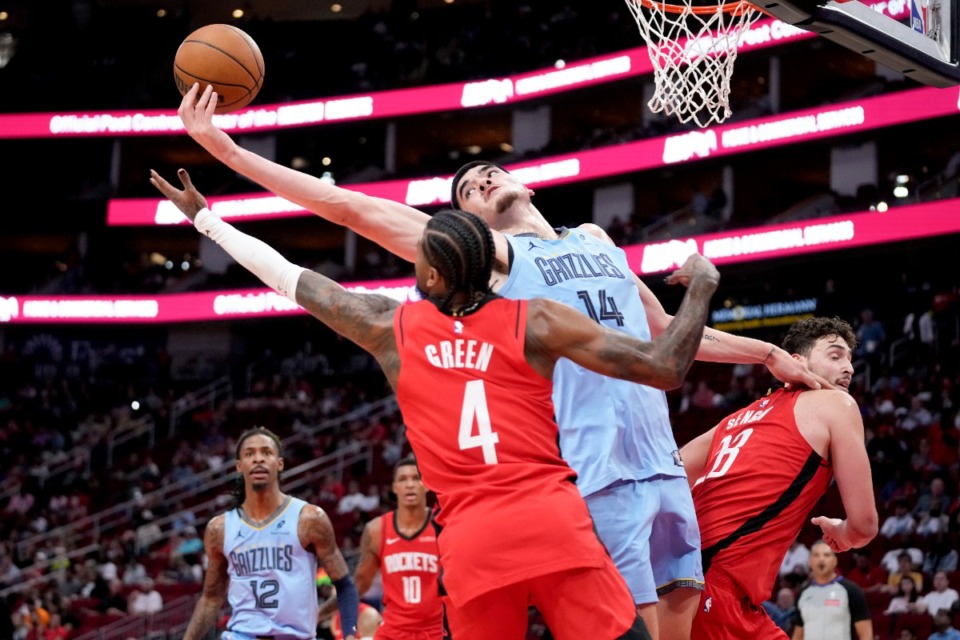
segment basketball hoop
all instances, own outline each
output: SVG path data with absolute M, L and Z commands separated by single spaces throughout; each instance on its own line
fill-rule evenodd
M 729 105 L 730 82 L 740 37 L 762 13 L 756 6 L 743 0 L 693 7 L 692 0 L 625 0 L 648 46 L 649 55 L 654 69 L 655 91 L 648 104 L 652 111 L 676 116 L 682 123 L 693 121 L 702 128 L 722 122 L 732 114 Z

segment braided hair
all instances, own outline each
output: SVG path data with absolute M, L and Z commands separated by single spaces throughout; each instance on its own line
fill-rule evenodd
M 247 430 L 242 433 L 238 439 L 235 451 L 235 457 L 239 461 L 242 448 L 245 441 L 251 437 L 256 436 L 264 436 L 272 440 L 277 448 L 278 456 L 282 458 L 283 454 L 283 448 L 281 440 L 275 433 L 264 427 L 258 426 Z M 245 481 L 243 475 L 238 473 L 235 480 L 233 489 L 229 492 L 234 498 L 234 508 L 238 508 L 242 506 L 245 501 L 246 496 L 245 489 Z
M 495 251 L 492 232 L 484 220 L 470 213 L 454 209 L 446 209 L 435 214 L 427 223 L 422 244 L 422 250 L 428 263 L 436 269 L 446 284 L 447 292 L 443 298 L 435 302 L 441 312 L 458 315 L 451 307 L 453 298 L 458 294 L 466 294 L 467 306 L 478 304 L 489 292 Z

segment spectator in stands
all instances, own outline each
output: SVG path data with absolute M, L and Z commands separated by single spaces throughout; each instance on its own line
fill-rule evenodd
M 917 524 L 916 533 L 925 538 L 931 537 L 947 531 L 949 527 L 949 516 L 935 507 L 929 512 L 925 513 Z
M 121 580 L 116 579 L 108 583 L 108 591 L 99 601 L 96 606 L 96 609 L 99 613 L 107 615 L 124 615 L 128 609 L 128 600 L 123 596 L 124 586 Z
M 935 632 L 930 635 L 928 640 L 960 640 L 960 632 L 952 626 L 952 617 L 950 613 L 946 611 L 940 611 L 934 615 L 934 626 Z
M 855 565 L 847 574 L 847 578 L 859 586 L 865 592 L 883 591 L 887 583 L 887 572 L 881 567 L 873 566 L 869 552 L 861 550 L 853 552 L 853 556 Z
M 318 501 L 322 504 L 337 504 L 344 496 L 346 491 L 342 483 L 338 481 L 333 474 L 325 474 L 322 479 L 318 497 Z
M 951 539 L 948 533 L 944 530 L 939 533 L 934 537 L 926 554 L 922 566 L 922 571 L 927 574 L 933 574 L 939 571 L 947 572 L 956 570 L 958 565 L 958 553 L 951 543 Z
M 65 640 L 70 637 L 71 629 L 71 625 L 64 624 L 59 613 L 51 613 L 49 625 L 43 631 L 41 638 L 44 640 Z
M 919 497 L 913 511 L 915 518 L 920 519 L 925 515 L 933 511 L 938 511 L 944 514 L 948 513 L 951 505 L 951 500 L 945 491 L 945 484 L 942 478 L 936 477 L 931 480 L 928 487 L 924 488 Z
M 138 561 L 137 557 L 131 557 L 124 568 L 122 581 L 125 586 L 130 587 L 141 584 L 148 576 L 144 565 Z
M 790 574 L 798 574 L 806 576 L 808 572 L 810 554 L 810 550 L 797 538 L 791 545 L 780 567 L 779 574 L 783 576 Z
M 907 613 L 924 613 L 928 610 L 924 597 L 920 595 L 919 590 L 913 578 L 909 576 L 903 576 L 900 580 L 898 589 L 884 613 L 888 615 Z
M 919 593 L 923 588 L 923 577 L 921 573 L 917 571 L 910 553 L 903 551 L 898 556 L 898 570 L 889 573 L 886 592 L 895 593 L 900 589 L 903 578 L 910 578 Z
M 855 355 L 879 363 L 882 359 L 882 350 L 886 337 L 885 329 L 882 323 L 875 318 L 873 310 L 865 307 L 860 314 L 861 321 L 856 333 L 858 345 Z
M 160 612 L 163 608 L 163 600 L 162 596 L 156 589 L 152 579 L 146 578 L 141 584 L 139 589 L 132 591 L 129 597 L 129 603 L 128 610 L 131 615 L 148 615 Z
M 789 635 L 792 633 L 797 612 L 795 595 L 792 589 L 783 586 L 777 593 L 776 601 L 768 600 L 761 604 L 776 625 Z
M 943 610 L 950 612 L 954 604 L 960 601 L 960 596 L 957 591 L 949 586 L 949 581 L 946 572 L 939 571 L 934 574 L 933 581 L 933 590 L 924 597 L 928 611 L 931 615 L 935 616 Z
M 359 508 L 362 503 L 363 505 L 368 498 L 360 491 L 358 482 L 355 480 L 349 480 L 348 485 L 347 492 L 340 501 L 337 507 L 337 513 L 342 515 L 353 512 Z
M 812 577 L 810 581 L 801 591 L 797 601 L 798 614 L 792 640 L 826 640 L 841 637 L 838 632 L 849 638 L 842 630 L 853 629 L 857 640 L 873 640 L 873 626 L 865 596 L 858 585 L 836 574 L 837 558 L 829 545 L 821 540 L 812 545 L 810 563 Z
M 920 396 L 916 395 L 911 398 L 911 408 L 900 416 L 898 420 L 898 428 L 905 431 L 911 431 L 915 429 L 921 428 L 925 429 L 931 425 L 934 419 L 933 415 L 925 405 L 923 400 Z
M 8 587 L 18 582 L 22 573 L 21 569 L 16 565 L 8 554 L 4 552 L 0 552 L 0 588 Z
M 908 511 L 907 504 L 903 501 L 898 501 L 895 506 L 895 511 L 884 522 L 879 532 L 881 536 L 888 538 L 893 538 L 899 535 L 909 535 L 913 533 L 916 527 L 916 521 Z
M 914 566 L 921 566 L 924 561 L 924 556 L 922 551 L 916 547 L 908 546 L 909 540 L 909 536 L 901 536 L 897 547 L 886 552 L 882 557 L 880 564 L 889 574 L 898 571 L 900 567 L 900 557 L 903 553 L 907 553 Z
M 192 526 L 187 526 L 183 532 L 183 538 L 179 545 L 174 549 L 173 554 L 180 556 L 190 556 L 202 552 L 203 548 L 203 541 L 198 535 L 196 529 Z
M 152 545 L 163 538 L 162 531 L 156 522 L 153 512 L 149 509 L 145 509 L 141 514 L 142 524 L 137 527 L 136 532 L 136 552 L 138 556 L 148 553 Z

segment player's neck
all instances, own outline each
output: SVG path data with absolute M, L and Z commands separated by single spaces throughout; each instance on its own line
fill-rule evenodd
M 397 509 L 397 516 L 396 523 L 399 530 L 406 535 L 414 533 L 422 528 L 427 518 L 427 510 L 426 505 L 418 505 L 414 506 L 399 506 Z
M 270 519 L 281 506 L 287 497 L 277 488 L 269 489 L 262 491 L 253 491 L 248 487 L 242 508 L 247 518 L 257 523 L 264 522 Z
M 537 208 L 530 203 L 522 205 L 518 203 L 510 210 L 503 213 L 495 228 L 506 234 L 512 235 L 525 234 L 533 234 L 544 239 L 558 239 L 558 234 L 550 225 Z

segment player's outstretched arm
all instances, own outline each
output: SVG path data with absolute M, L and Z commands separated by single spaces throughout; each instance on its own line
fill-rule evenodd
M 719 282 L 719 274 L 712 264 L 700 255 L 693 255 L 673 276 L 678 283 L 686 284 L 688 288 L 677 314 L 667 329 L 652 342 L 641 341 L 621 331 L 609 330 L 567 306 L 544 299 L 531 300 L 528 307 L 525 353 L 530 364 L 544 376 L 550 378 L 555 360 L 564 357 L 601 374 L 633 381 L 662 389 L 673 389 L 680 385 L 692 363 L 702 335 L 710 299 Z
M 811 523 L 822 528 L 824 539 L 836 553 L 864 546 L 876 536 L 878 529 L 878 521 L 869 460 L 865 447 L 863 422 L 856 401 L 849 395 L 841 391 L 825 390 L 816 392 L 819 396 L 813 404 L 817 410 L 813 418 L 821 420 L 828 426 L 830 437 L 829 456 L 846 516 L 844 520 L 822 516 L 812 518 Z
M 207 525 L 204 535 L 204 543 L 208 564 L 201 596 L 197 603 L 183 640 L 202 640 L 216 623 L 226 598 L 229 581 L 226 558 L 223 554 L 224 516 L 220 515 L 213 518 Z
M 710 362 L 737 364 L 764 364 L 773 376 L 782 382 L 801 385 L 811 389 L 834 388 L 825 379 L 814 374 L 780 347 L 764 341 L 725 333 L 708 327 L 704 330 L 703 338 L 696 355 L 696 360 Z M 673 318 L 663 307 L 658 298 L 642 280 L 634 274 L 634 279 L 639 291 L 652 337 L 656 337 L 668 327 Z M 608 234 L 601 228 L 593 224 L 584 224 L 580 229 L 614 246 Z
M 270 191 L 333 223 L 349 228 L 400 257 L 413 263 L 416 252 L 416 245 L 429 217 L 425 213 L 400 203 L 367 195 L 332 185 L 305 173 L 280 165 L 241 147 L 227 134 L 216 127 L 212 121 L 217 101 L 209 84 L 201 93 L 197 83 L 184 96 L 178 111 L 188 134 L 219 161 Z
M 242 232 L 215 216 L 206 209 L 206 200 L 195 188 L 187 172 L 180 168 L 178 176 L 184 188 L 176 188 L 156 172 L 151 170 L 150 182 L 177 206 L 194 224 L 198 230 L 212 239 L 241 264 L 268 286 L 299 304 L 329 327 L 371 353 L 382 365 L 389 381 L 394 384 L 399 373 L 399 363 L 392 331 L 393 312 L 400 303 L 387 297 L 371 294 L 356 294 L 349 292 L 337 283 L 317 273 L 292 264 L 267 244 Z

